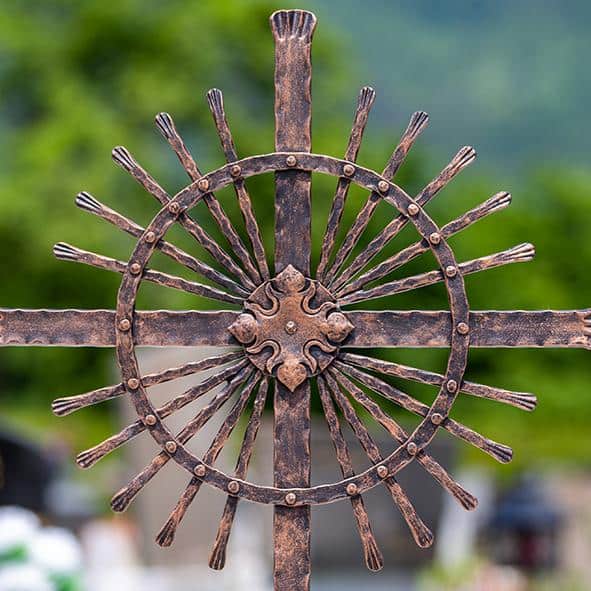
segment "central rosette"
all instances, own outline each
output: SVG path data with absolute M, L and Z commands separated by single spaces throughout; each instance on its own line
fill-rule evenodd
M 354 328 L 345 315 L 339 310 L 335 300 L 328 290 L 316 281 L 308 278 L 290 265 L 274 278 L 260 285 L 245 302 L 244 311 L 228 329 L 243 345 L 252 363 L 267 374 L 276 376 L 279 381 L 292 391 L 307 378 L 324 370 L 335 357 L 339 346 Z

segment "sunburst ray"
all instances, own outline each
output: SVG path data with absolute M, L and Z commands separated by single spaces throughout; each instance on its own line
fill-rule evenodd
M 408 223 L 408 219 L 406 215 L 399 214 L 377 235 L 343 272 L 340 276 L 329 284 L 332 289 L 339 288 L 367 265 Z M 476 152 L 473 147 L 466 146 L 461 148 L 447 166 L 415 197 L 415 201 L 421 206 L 425 205 L 434 197 L 455 177 L 476 158 Z
M 523 243 L 509 249 L 462 263 L 456 267 L 447 267 L 445 271 L 435 270 L 388 282 L 372 288 L 351 293 L 339 299 L 340 305 L 347 305 L 393 295 L 435 284 L 444 281 L 446 276 L 453 277 L 458 274 L 466 275 L 495 268 L 509 264 L 532 261 L 535 255 L 535 249 L 533 245 L 528 243 Z M 441 239 L 438 234 L 437 240 Z
M 429 417 L 430 407 L 387 383 L 350 365 L 337 361 L 333 364 L 344 373 L 357 380 L 381 396 L 397 404 L 408 411 L 422 417 Z M 439 426 L 451 434 L 480 449 L 501 463 L 507 463 L 511 461 L 513 453 L 511 448 L 485 437 L 462 424 L 450 418 L 444 418 Z
M 246 288 L 251 290 L 257 287 L 248 276 L 236 263 L 201 226 L 186 212 L 181 212 L 178 218 L 179 222 L 196 241 L 223 267 L 231 274 L 238 278 Z M 112 156 L 115 163 L 125 170 L 145 188 L 147 192 L 157 199 L 162 206 L 166 206 L 171 200 L 170 196 L 137 162 L 126 148 L 119 146 L 112 150 Z
M 319 394 L 325 417 L 336 453 L 337 458 L 343 477 L 347 479 L 355 475 L 350 452 L 340 427 L 340 422 L 327 386 L 323 378 L 319 375 L 318 382 Z M 383 557 L 375 539 L 364 503 L 361 495 L 355 495 L 350 497 L 356 524 L 363 550 L 366 566 L 373 571 L 377 571 L 383 569 Z
M 336 291 L 337 296 L 342 297 L 358 290 L 367 284 L 381 279 L 403 265 L 429 250 L 430 244 L 428 240 L 422 239 L 403 249 L 360 276 L 355 280 Z M 441 228 L 441 237 L 446 240 L 453 235 L 495 212 L 499 211 L 507 207 L 511 202 L 511 195 L 504 191 L 496 194 L 486 201 L 475 208 L 458 217 Z
M 53 247 L 53 254 L 60 260 L 76 262 L 119 273 L 124 274 L 130 265 L 130 272 L 137 274 L 142 273 L 142 278 L 150 282 L 200 296 L 232 304 L 242 304 L 243 298 L 226 293 L 216 288 L 158 271 L 147 269 L 143 270 L 137 263 L 129 263 L 80 249 L 66 243 L 60 242 Z
M 244 180 L 241 176 L 240 166 L 231 167 L 231 173 L 234 179 L 233 184 L 247 232 L 262 279 L 266 281 L 270 279 L 270 275 L 264 247 L 259 227 L 254 212 L 251 199 Z M 238 160 L 237 152 L 227 120 L 225 112 L 222 92 L 218 89 L 211 89 L 207 94 L 208 102 L 227 163 L 232 163 Z
M 237 295 L 248 296 L 249 292 L 240 285 L 225 275 L 170 243 L 160 239 L 156 246 L 161 252 L 180 264 L 225 288 Z M 145 229 L 135 222 L 102 203 L 93 196 L 84 190 L 77 195 L 75 202 L 78 207 L 107 221 L 132 236 L 139 238 L 144 234 Z
M 254 265 L 251 256 L 221 204 L 212 192 L 204 192 L 203 199 L 209 211 L 219 228 L 252 280 L 257 284 L 261 282 L 260 274 Z M 160 113 L 156 118 L 157 126 L 179 159 L 189 177 L 193 181 L 197 181 L 203 176 L 198 166 L 177 130 L 172 117 L 166 113 Z
M 338 179 L 336 190 L 332 202 L 321 250 L 321 256 L 315 277 L 320 281 L 324 281 L 325 275 L 340 225 L 351 182 L 347 176 L 343 176 Z M 352 127 L 345 153 L 344 159 L 350 162 L 356 161 L 371 108 L 375 100 L 375 91 L 370 87 L 363 87 L 359 94 Z
M 445 377 L 441 374 L 411 367 L 400 364 L 351 353 L 341 353 L 340 358 L 344 361 L 362 368 L 368 369 L 392 376 L 425 384 L 441 387 L 445 381 Z M 521 409 L 529 411 L 534 410 L 537 404 L 537 397 L 533 394 L 522 392 L 516 392 L 464 380 L 459 386 L 459 391 L 474 396 L 508 404 Z
M 141 384 L 145 388 L 187 376 L 210 369 L 220 367 L 234 361 L 245 358 L 242 350 L 224 354 L 185 364 L 181 367 L 171 368 L 142 377 Z M 124 394 L 128 391 L 123 383 L 94 390 L 83 394 L 55 399 L 52 404 L 52 411 L 58 416 L 64 416 L 80 409 L 112 399 Z
M 356 217 L 355 221 L 349 230 L 339 250 L 331 267 L 324 277 L 325 283 L 331 286 L 339 270 L 361 237 L 382 197 L 377 191 L 372 191 L 366 202 Z M 412 145 L 428 122 L 428 115 L 420 111 L 413 114 L 405 131 L 382 173 L 383 178 L 392 179 L 400 167 Z

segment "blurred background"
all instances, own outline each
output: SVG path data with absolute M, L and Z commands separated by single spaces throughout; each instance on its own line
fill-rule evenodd
M 1 307 L 113 308 L 120 279 L 114 274 L 55 261 L 50 250 L 58 240 L 127 261 L 134 239 L 76 209 L 73 198 L 82 189 L 145 226 L 158 210 L 157 203 L 109 160 L 112 146 L 124 144 L 171 194 L 187 184 L 182 170 L 151 122 L 158 111 L 169 111 L 203 171 L 224 163 L 204 94 L 211 86 L 222 89 L 239 156 L 273 151 L 273 45 L 267 18 L 277 8 L 299 7 L 314 10 L 319 21 L 313 48 L 314 152 L 340 156 L 344 151 L 359 87 L 371 84 L 377 93 L 358 162 L 381 171 L 413 111 L 428 111 L 431 121 L 395 180 L 412 195 L 432 179 L 463 144 L 475 146 L 480 157 L 428 207 L 441 225 L 502 189 L 513 193 L 513 205 L 450 240 L 459 260 L 468 260 L 527 241 L 536 244 L 537 260 L 466 278 L 471 309 L 585 308 L 590 306 L 591 228 L 591 77 L 588 66 L 591 5 L 583 0 L 535 2 L 531 0 L 465 1 L 305 0 L 298 2 L 169 0 L 70 1 L 14 0 L 0 5 L 0 235 Z M 481 500 L 478 512 L 465 514 L 410 466 L 400 479 L 438 539 L 430 551 L 418 551 L 382 489 L 367 494 L 367 504 L 387 564 L 381 575 L 365 572 L 350 510 L 345 503 L 313 510 L 314 589 L 497 590 L 591 590 L 591 363 L 585 350 L 472 350 L 467 377 L 473 381 L 537 394 L 540 403 L 533 414 L 483 400 L 460 398 L 453 417 L 515 450 L 514 462 L 501 468 L 484 455 L 441 436 L 432 451 Z M 111 515 L 108 499 L 155 454 L 154 443 L 141 437 L 82 474 L 73 461 L 76 454 L 114 433 L 135 417 L 126 399 L 86 409 L 64 420 L 51 415 L 50 400 L 119 382 L 113 350 L 5 348 L 0 351 L 0 591 L 97 590 L 269 589 L 271 568 L 271 510 L 241 504 L 224 572 L 207 570 L 207 558 L 225 498 L 209 490 L 202 491 L 171 550 L 158 550 L 152 540 L 187 481 L 177 466 L 168 466 L 125 515 Z M 321 414 L 315 413 L 313 479 L 318 483 L 339 478 Z M 268 252 L 272 252 L 273 178 L 257 178 L 249 186 Z M 444 288 L 436 286 L 371 304 L 382 309 L 445 309 Z M 141 309 L 216 307 L 210 302 L 156 287 L 140 292 Z M 334 188 L 334 179 L 314 178 L 314 231 L 316 263 Z M 153 371 L 211 354 L 210 350 L 142 351 L 142 369 Z M 441 372 L 447 351 L 373 351 L 377 356 Z M 253 479 L 270 482 L 272 417 L 268 412 L 254 460 Z M 364 237 L 365 243 L 391 219 L 391 210 L 379 207 Z M 367 196 L 352 189 L 345 217 L 345 230 Z M 212 263 L 185 235 L 174 230 L 175 242 Z M 231 190 L 218 195 L 233 219 L 240 218 Z M 404 275 L 431 268 L 434 260 L 418 260 L 400 271 Z M 383 253 L 384 258 L 414 238 L 410 228 Z M 194 211 L 210 233 L 224 242 L 205 211 Z M 405 390 L 425 401 L 435 392 L 406 383 Z M 179 392 L 177 384 L 153 394 L 164 401 Z M 237 443 L 219 463 L 232 469 Z M 412 427 L 412 418 L 391 407 L 396 418 Z M 375 430 L 386 454 L 393 443 Z M 215 434 L 214 425 L 203 433 L 202 446 Z M 180 427 L 191 413 L 174 418 Z

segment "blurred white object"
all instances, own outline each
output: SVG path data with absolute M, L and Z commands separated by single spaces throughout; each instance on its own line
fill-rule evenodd
M 37 533 L 40 525 L 39 520 L 35 514 L 25 509 L 18 507 L 8 506 L 0 508 L 0 555 L 5 554 L 17 549 L 26 548 Z
M 55 587 L 49 579 L 47 574 L 33 564 L 24 563 L 5 566 L 0 569 L 0 591 L 55 591 Z
M 68 575 L 78 572 L 82 566 L 82 555 L 79 543 L 72 533 L 64 529 L 53 527 L 49 527 L 40 530 L 30 543 L 28 552 L 30 560 L 44 570 L 51 574 Z

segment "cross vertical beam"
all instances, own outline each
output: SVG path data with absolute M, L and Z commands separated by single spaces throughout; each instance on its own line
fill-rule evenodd
M 311 41 L 317 18 L 311 13 L 300 10 L 277 11 L 270 18 L 275 45 L 275 142 L 277 151 L 309 152 L 311 148 Z M 292 392 L 276 379 L 274 400 L 274 484 L 278 487 L 306 487 L 310 485 L 310 385 L 308 380 Z M 309 172 L 288 170 L 275 173 L 275 274 L 291 264 L 306 276 L 310 274 L 311 230 L 310 201 L 311 177 Z M 274 516 L 274 587 L 276 591 L 308 591 L 310 587 L 310 506 L 291 507 L 287 506 L 276 506 Z

